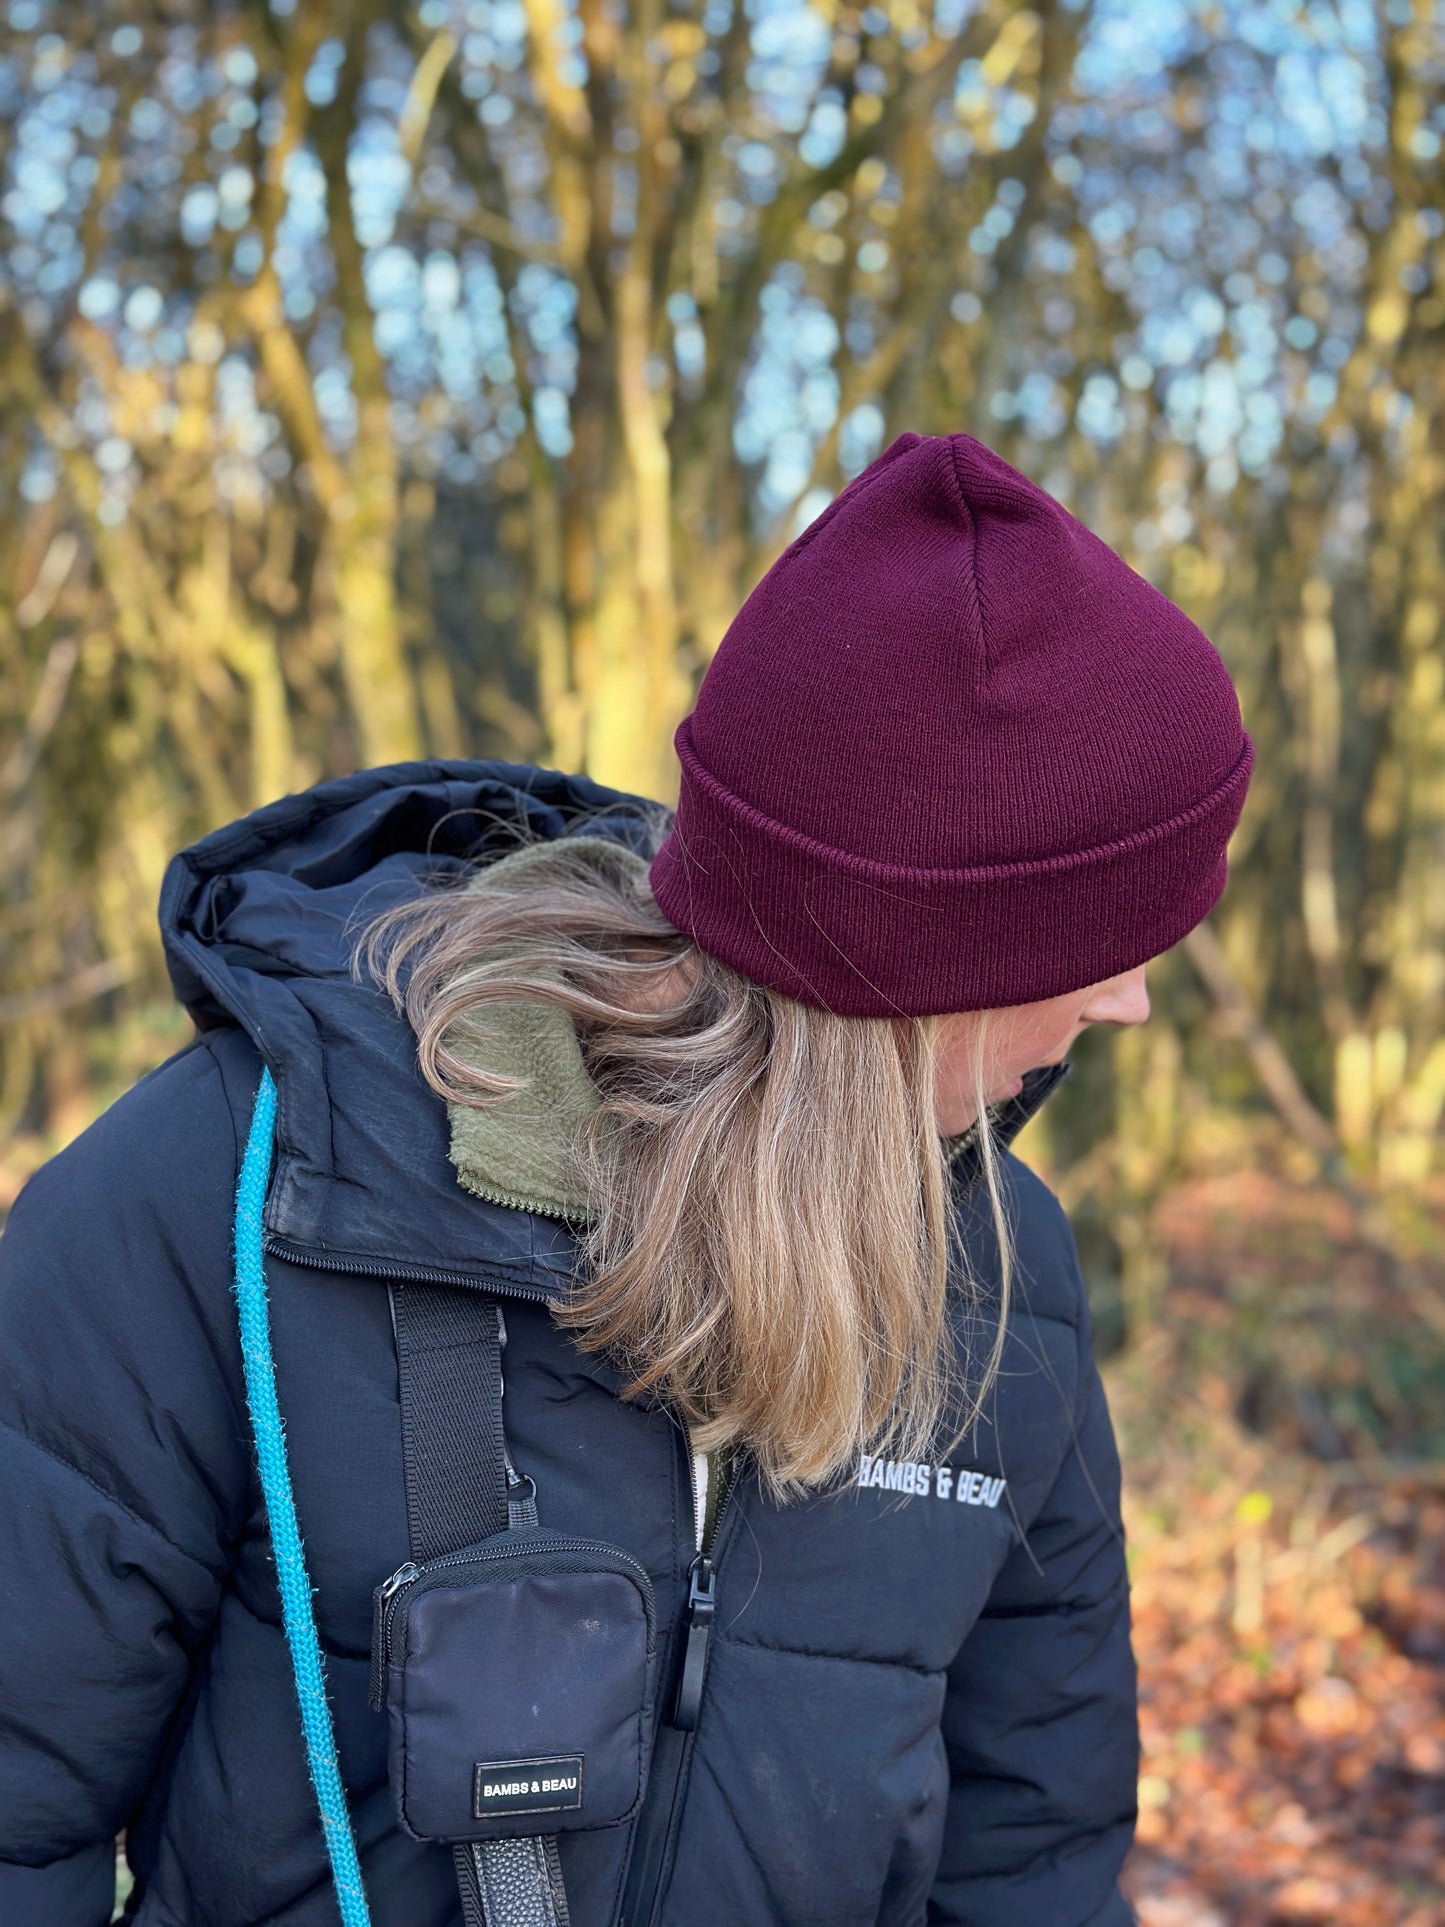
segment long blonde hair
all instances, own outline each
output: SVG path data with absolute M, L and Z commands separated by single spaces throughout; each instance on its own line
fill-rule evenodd
M 945 1410 L 962 1411 L 954 1436 L 969 1428 L 997 1375 L 1010 1282 L 1010 1242 L 983 1092 L 985 1013 L 974 1055 L 979 1144 L 1003 1257 L 998 1333 L 964 1388 L 947 1305 L 958 1254 L 946 1147 L 935 1125 L 933 1076 L 942 1018 L 854 1018 L 814 1008 L 758 985 L 702 951 L 662 917 L 635 856 L 592 836 L 537 848 L 513 885 L 437 890 L 376 920 L 357 951 L 416 1031 L 421 1072 L 449 1102 L 504 1105 L 522 1086 L 457 1054 L 461 1036 L 485 1044 L 487 1010 L 519 1001 L 551 1006 L 571 1018 L 602 1103 L 574 1142 L 575 1175 L 593 1208 L 579 1231 L 585 1262 L 557 1315 L 586 1350 L 604 1353 L 630 1375 L 629 1394 L 658 1393 L 687 1424 L 700 1451 L 745 1445 L 774 1494 L 820 1485 L 855 1467 L 861 1451 L 901 1458 L 931 1457 Z

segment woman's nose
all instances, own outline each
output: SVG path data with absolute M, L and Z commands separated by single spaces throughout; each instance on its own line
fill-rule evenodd
M 1150 1016 L 1150 1003 L 1146 980 L 1146 966 L 1141 965 L 1093 988 L 1082 1013 L 1084 1020 L 1091 1023 L 1100 1022 L 1124 1026 L 1142 1024 Z

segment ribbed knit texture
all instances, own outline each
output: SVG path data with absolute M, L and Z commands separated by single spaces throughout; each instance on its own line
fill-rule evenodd
M 683 777 L 675 828 L 651 866 L 654 894 L 670 920 L 744 975 L 807 1002 L 851 1015 L 925 1014 L 1032 1002 L 1107 979 L 1167 949 L 1208 913 L 1225 885 L 1225 848 L 1241 810 L 1253 758 L 1230 676 L 1206 636 L 1171 603 L 1050 497 L 972 437 L 902 435 L 809 526 L 758 584 L 728 630 L 676 739 Z

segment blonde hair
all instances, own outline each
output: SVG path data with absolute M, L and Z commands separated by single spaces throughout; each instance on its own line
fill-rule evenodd
M 513 885 L 437 890 L 376 920 L 357 951 L 416 1031 L 421 1072 L 446 1100 L 479 1106 L 507 1103 L 522 1082 L 466 1062 L 454 1047 L 460 1036 L 484 1044 L 487 1009 L 523 1001 L 553 1007 L 570 1017 L 602 1102 L 574 1142 L 575 1173 L 594 1207 L 579 1231 L 585 1262 L 557 1315 L 587 1351 L 604 1353 L 631 1376 L 627 1395 L 659 1394 L 686 1423 L 699 1451 L 745 1445 L 774 1494 L 821 1485 L 854 1468 L 860 1453 L 919 1459 L 938 1450 L 937 1429 L 961 1388 L 949 1316 L 950 1258 L 958 1252 L 946 1146 L 937 1133 L 933 1084 L 942 1017 L 843 1017 L 772 992 L 705 953 L 663 918 L 635 856 L 593 838 L 538 848 Z M 972 1425 L 997 1375 L 1011 1280 L 1010 1242 L 984 1095 L 984 1012 L 974 1055 L 979 1147 L 1003 1257 L 998 1329 L 953 1437 Z

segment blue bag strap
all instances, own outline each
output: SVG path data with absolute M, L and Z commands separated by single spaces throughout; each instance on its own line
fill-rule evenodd
M 237 1189 L 234 1230 L 234 1276 L 246 1392 L 266 1513 L 275 1556 L 284 1627 L 299 1704 L 309 1770 L 316 1797 L 343 1927 L 370 1927 L 370 1918 L 338 1760 L 334 1727 L 327 1698 L 324 1664 L 313 1611 L 313 1594 L 302 1546 L 276 1388 L 264 1267 L 262 1216 L 268 1187 L 276 1127 L 277 1090 L 269 1069 L 263 1069 Z

